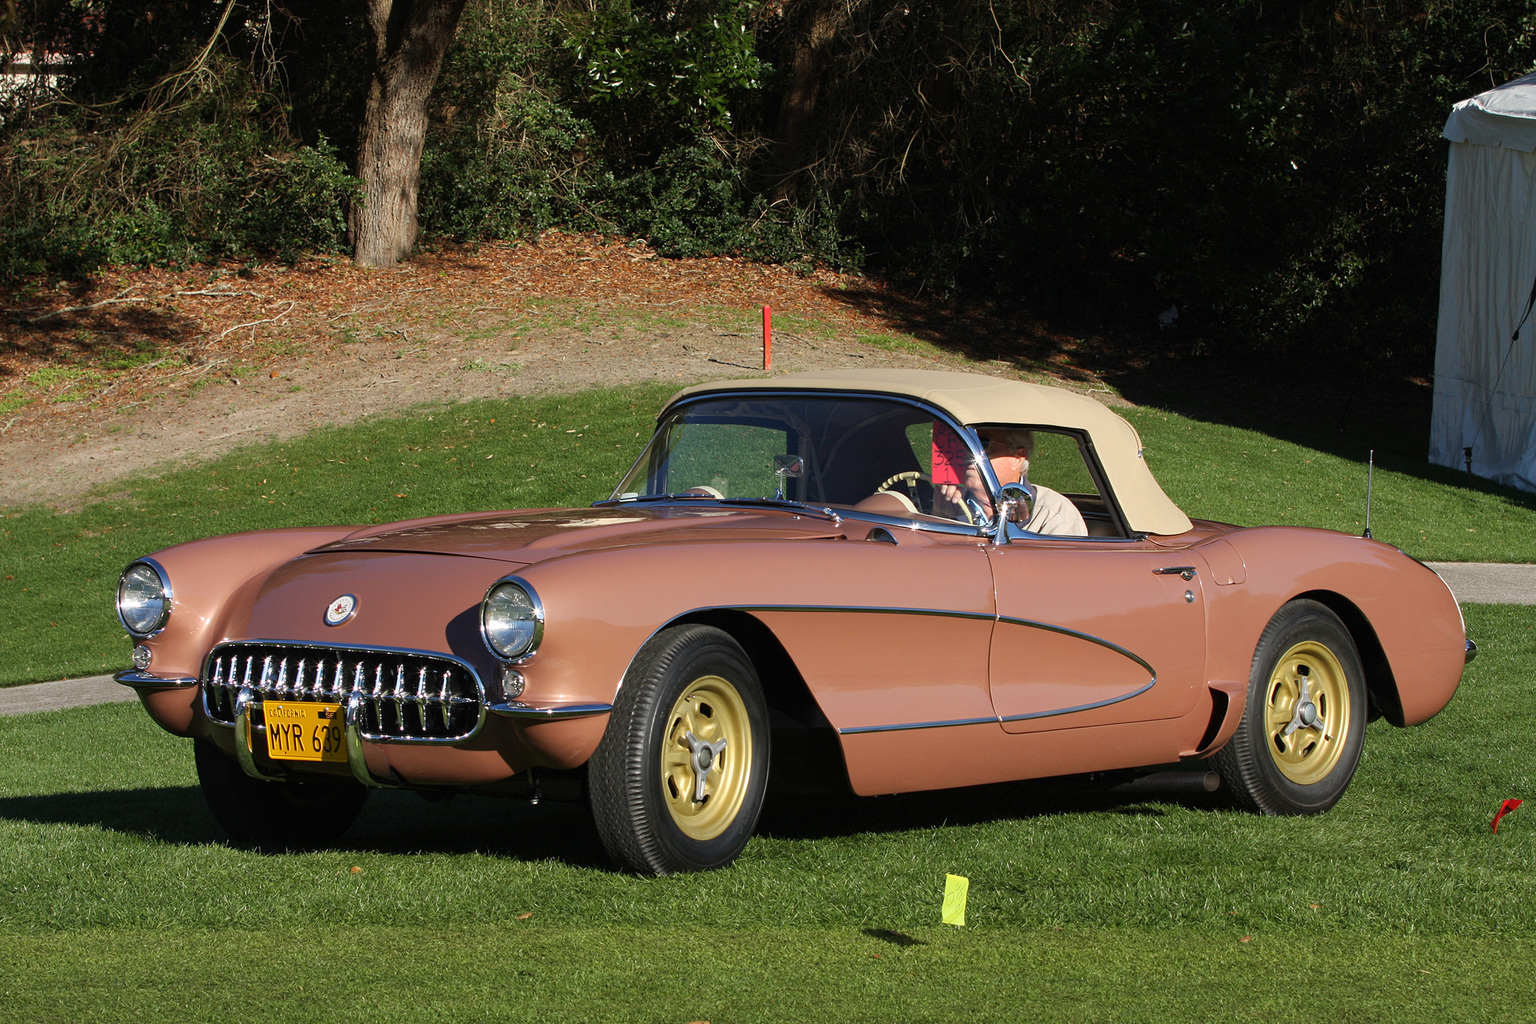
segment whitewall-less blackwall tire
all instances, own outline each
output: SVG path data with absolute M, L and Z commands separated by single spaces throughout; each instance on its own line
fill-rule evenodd
M 606 851 L 622 868 L 643 873 L 666 874 L 724 867 L 737 857 L 753 833 L 766 789 L 770 755 L 767 707 L 755 669 L 741 647 L 724 631 L 704 625 L 685 625 L 662 630 L 640 650 L 625 677 L 604 737 L 588 764 L 588 788 L 595 822 Z
M 1213 759 L 1226 789 L 1244 806 L 1270 814 L 1313 814 L 1329 809 L 1343 796 L 1361 756 L 1368 713 L 1364 671 L 1349 631 L 1331 610 L 1314 600 L 1293 600 L 1279 609 L 1260 637 L 1252 666 L 1245 712 L 1233 738 Z

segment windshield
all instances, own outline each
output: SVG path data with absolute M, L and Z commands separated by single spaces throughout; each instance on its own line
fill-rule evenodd
M 960 485 L 975 454 L 951 423 L 936 419 L 933 411 L 893 399 L 823 395 L 797 396 L 719 396 L 688 403 L 669 413 L 645 452 L 614 493 L 613 499 L 634 500 L 663 495 L 732 500 L 781 500 L 968 521 L 964 510 L 944 498 L 945 485 Z

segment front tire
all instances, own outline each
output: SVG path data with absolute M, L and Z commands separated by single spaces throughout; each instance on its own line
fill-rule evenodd
M 194 743 L 196 768 L 202 793 L 215 819 L 238 845 L 264 850 L 312 849 L 334 845 L 360 814 L 369 791 L 358 783 L 326 781 L 270 782 L 248 777 L 235 761 L 205 739 Z
M 1265 629 L 1256 648 L 1243 717 L 1231 741 L 1213 759 L 1224 784 L 1240 804 L 1267 814 L 1316 814 L 1331 808 L 1344 794 L 1361 756 L 1367 715 L 1367 698 L 1363 670 L 1354 642 L 1339 617 L 1319 602 L 1303 599 L 1283 605 Z
M 724 631 L 700 624 L 664 629 L 642 647 L 626 675 L 603 739 L 587 766 L 589 791 L 596 828 L 609 855 L 626 870 L 663 874 L 719 868 L 732 863 L 753 833 L 766 791 L 770 753 L 767 707 L 756 672 L 742 648 Z

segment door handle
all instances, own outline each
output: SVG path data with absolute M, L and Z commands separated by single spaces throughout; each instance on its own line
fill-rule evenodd
M 1177 575 L 1187 581 L 1192 580 L 1197 574 L 1197 569 L 1193 566 L 1173 566 L 1158 568 L 1153 570 L 1154 574 L 1159 575 Z

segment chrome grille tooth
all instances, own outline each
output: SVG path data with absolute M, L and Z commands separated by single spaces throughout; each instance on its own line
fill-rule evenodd
M 364 662 L 360 659 L 354 669 L 352 686 L 351 691 L 353 696 L 360 697 L 363 692 L 366 679 L 366 668 Z
M 415 702 L 419 724 L 423 735 L 428 735 L 429 729 L 427 710 L 429 698 L 429 694 L 427 678 L 427 668 L 424 664 L 419 670 Z
M 212 661 L 212 673 L 205 690 L 205 699 L 206 709 L 210 715 L 223 719 L 225 712 L 223 707 L 224 691 L 224 659 L 216 656 Z
M 375 666 L 374 682 L 370 698 L 365 705 L 373 717 L 374 730 L 382 732 L 383 724 L 383 718 L 380 698 L 383 691 L 383 681 L 384 663 L 382 659 Z
M 272 696 L 279 699 L 283 698 L 288 685 L 288 656 L 279 656 L 277 678 L 273 686 Z
M 273 660 L 273 656 L 268 655 L 263 658 L 261 677 L 257 687 L 258 698 L 264 701 L 270 697 L 270 684 Z
M 304 672 L 307 663 L 307 659 L 302 657 L 298 660 L 295 678 L 291 689 L 290 696 L 297 698 L 302 693 Z
M 392 695 L 395 699 L 395 728 L 399 730 L 399 734 L 406 735 L 406 663 L 402 662 L 395 666 L 395 690 Z
M 450 716 L 452 708 L 452 696 L 450 688 L 451 673 L 445 669 L 442 673 L 442 684 L 439 696 L 439 707 L 443 730 L 445 734 L 451 734 L 453 730 Z
M 329 698 L 338 701 L 345 685 L 345 676 L 344 659 L 338 656 L 335 670 L 333 674 L 330 688 L 322 690 L 319 695 L 322 699 Z

